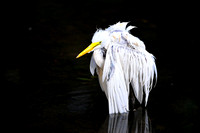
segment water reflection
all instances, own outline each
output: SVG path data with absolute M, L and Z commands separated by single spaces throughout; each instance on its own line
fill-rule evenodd
M 132 112 L 128 113 L 120 114 L 113 114 L 108 116 L 104 123 L 99 131 L 99 133 L 106 133 L 104 132 L 111 133 L 129 133 L 127 132 L 134 133 L 151 133 L 152 131 L 151 123 L 149 118 L 148 117 L 147 111 L 146 109 L 138 108 L 137 111 Z

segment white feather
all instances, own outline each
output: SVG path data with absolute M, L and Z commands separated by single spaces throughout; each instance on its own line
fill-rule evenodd
M 126 29 L 126 31 L 130 31 L 132 29 L 137 27 L 135 26 L 128 26 Z
M 104 59 L 100 48 L 94 50 L 93 57 L 92 55 L 90 66 L 90 70 L 93 76 L 95 68 L 97 68 L 97 72 L 99 77 L 99 81 L 102 89 L 105 92 L 108 99 L 109 111 L 110 114 L 115 113 L 123 113 L 128 111 L 129 109 L 128 99 L 130 90 L 129 85 L 131 84 L 136 97 L 141 104 L 143 100 L 143 94 L 145 94 L 145 105 L 147 104 L 149 93 L 153 86 L 154 74 L 157 80 L 157 71 L 155 63 L 155 60 L 153 55 L 146 51 L 145 46 L 143 41 L 136 37 L 132 36 L 129 32 L 135 26 L 130 26 L 126 29 L 127 22 L 119 23 L 111 26 L 105 30 L 99 30 L 95 33 L 93 37 L 92 42 L 98 41 L 102 41 L 101 48 L 103 47 L 107 50 L 106 52 L 106 56 Z
M 92 55 L 90 63 L 90 71 L 93 76 L 94 76 L 94 73 L 97 66 L 96 65 L 95 61 L 93 57 L 93 55 Z

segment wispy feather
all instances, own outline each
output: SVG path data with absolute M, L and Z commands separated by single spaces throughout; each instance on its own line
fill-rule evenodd
M 145 106 L 148 100 L 149 94 L 153 86 L 154 79 L 157 79 L 157 70 L 154 56 L 150 53 L 146 51 L 144 42 L 138 38 L 130 34 L 129 31 L 136 26 L 130 26 L 126 28 L 127 22 L 122 23 L 118 22 L 117 24 L 113 25 L 108 28 L 104 30 L 98 30 L 94 35 L 92 41 L 93 42 L 99 41 L 99 37 L 103 41 L 100 49 L 96 48 L 91 59 L 90 66 L 90 70 L 93 76 L 94 74 L 94 70 L 97 69 L 97 73 L 99 77 L 99 81 L 102 89 L 105 92 L 108 99 L 109 107 L 109 113 L 120 113 L 127 112 L 129 109 L 128 99 L 130 90 L 130 83 L 132 87 L 136 97 L 141 104 L 144 98 L 145 93 Z M 107 50 L 105 54 L 104 52 L 105 57 L 102 57 L 96 54 L 100 52 L 102 47 Z

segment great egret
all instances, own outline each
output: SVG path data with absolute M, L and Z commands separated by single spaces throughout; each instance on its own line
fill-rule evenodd
M 145 96 L 144 103 L 146 107 L 148 98 L 153 85 L 154 77 L 157 81 L 157 68 L 156 68 L 154 56 L 150 53 L 146 51 L 144 43 L 138 38 L 130 34 L 131 29 L 135 28 L 135 26 L 130 26 L 126 27 L 128 23 L 126 22 L 119 22 L 113 25 L 104 30 L 99 29 L 94 33 L 91 44 L 75 58 L 78 58 L 89 52 L 93 51 L 93 54 L 91 58 L 90 65 L 90 71 L 93 76 L 96 68 L 98 76 L 100 85 L 102 89 L 105 93 L 108 100 L 109 114 L 116 113 L 124 113 L 129 111 L 129 100 L 130 84 L 132 85 L 133 91 L 138 101 L 142 104 L 143 100 L 143 96 Z

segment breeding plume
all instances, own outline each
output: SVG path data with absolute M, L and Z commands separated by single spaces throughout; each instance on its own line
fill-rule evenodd
M 109 114 L 116 113 L 123 113 L 129 111 L 129 93 L 134 91 L 134 96 L 136 97 L 140 104 L 144 103 L 146 107 L 149 95 L 152 88 L 154 79 L 157 79 L 157 71 L 154 57 L 151 53 L 147 52 L 144 43 L 138 38 L 130 34 L 130 30 L 136 27 L 132 26 L 127 26 L 128 22 L 119 22 L 104 30 L 98 29 L 94 34 L 92 39 L 92 43 L 75 58 L 78 58 L 89 52 L 93 52 L 90 63 L 90 71 L 93 76 L 96 70 L 98 76 L 100 85 L 106 96 L 108 100 Z M 129 90 L 133 88 L 133 91 Z

